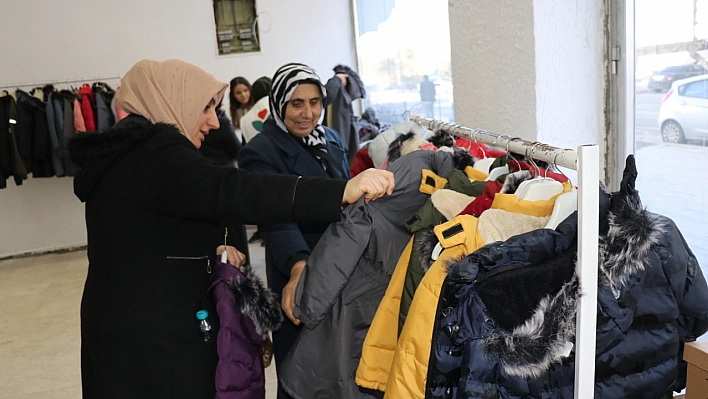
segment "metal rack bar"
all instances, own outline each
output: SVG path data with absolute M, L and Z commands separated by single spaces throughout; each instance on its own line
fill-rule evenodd
M 0 84 L 0 89 L 16 88 L 27 87 L 36 87 L 43 86 L 49 84 L 65 84 L 72 83 L 95 82 L 109 80 L 117 80 L 121 79 L 121 76 L 111 76 L 109 77 L 80 78 L 78 79 L 56 80 L 39 82 L 26 83 L 4 84 Z
M 576 268 L 581 288 L 581 296 L 578 303 L 576 321 L 575 366 L 574 399 L 590 399 L 594 397 L 594 389 L 596 337 L 598 262 L 599 224 L 599 149 L 597 145 L 580 145 L 577 152 L 569 149 L 563 149 L 543 144 L 541 145 L 505 135 L 494 134 L 481 129 L 474 129 L 418 116 L 411 113 L 410 120 L 432 129 L 438 129 L 452 134 L 502 148 L 507 148 L 511 151 L 578 171 L 578 259 Z M 535 146 L 529 155 L 528 149 Z
M 578 170 L 578 160 L 577 153 L 570 149 L 562 149 L 543 144 L 532 143 L 524 140 L 506 135 L 500 135 L 480 129 L 475 129 L 418 116 L 411 112 L 410 120 L 433 129 L 440 129 L 460 137 L 466 138 L 478 141 L 488 145 L 492 145 L 501 148 L 507 148 L 512 152 L 519 154 L 527 154 L 530 147 L 534 145 L 532 153 L 533 158 L 575 170 Z

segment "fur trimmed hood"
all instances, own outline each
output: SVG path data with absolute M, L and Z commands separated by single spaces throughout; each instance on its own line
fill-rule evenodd
M 564 358 L 569 356 L 574 346 L 576 305 L 580 295 L 580 288 L 577 274 L 573 273 L 571 279 L 563 283 L 560 290 L 556 292 L 551 292 L 541 298 L 530 317 L 519 324 L 509 328 L 496 328 L 489 331 L 483 338 L 481 344 L 488 352 L 496 355 L 507 374 L 524 378 L 537 378 L 547 371 L 553 363 L 560 362 Z M 575 261 L 568 264 L 574 269 Z
M 277 330 L 282 323 L 283 315 L 276 295 L 267 288 L 258 277 L 253 274 L 250 268 L 244 268 L 240 270 L 228 264 L 217 262 L 213 270 L 209 290 L 213 290 L 218 284 L 225 283 L 233 295 L 233 305 L 244 316 L 251 320 L 257 334 L 263 337 L 271 331 Z M 227 324 L 233 315 L 220 315 L 223 324 Z
M 529 180 L 533 178 L 530 171 L 526 170 L 516 171 L 518 172 L 509 173 L 506 177 L 503 186 L 500 192 L 506 194 L 511 194 L 515 193 L 518 188 L 523 181 Z
M 238 305 L 239 311 L 253 322 L 257 333 L 264 336 L 271 331 L 278 330 L 283 320 L 283 316 L 277 296 L 268 289 L 259 278 L 255 277 L 250 268 L 244 271 L 243 278 L 237 278 L 229 280 L 227 284 L 234 294 L 235 300 Z
M 463 282 L 462 291 L 468 291 L 470 295 L 479 297 L 478 302 L 482 308 L 471 313 L 482 312 L 490 321 L 478 343 L 486 352 L 495 355 L 508 376 L 527 378 L 538 378 L 555 363 L 570 355 L 574 342 L 576 305 L 581 292 L 575 269 L 575 237 L 577 225 L 577 220 L 565 220 L 564 233 L 546 229 L 538 230 L 543 237 L 539 237 L 536 231 L 517 236 L 504 243 L 494 243 L 486 245 L 468 257 L 449 265 L 451 279 Z M 557 256 L 544 259 L 528 259 L 529 251 L 539 251 L 534 245 L 542 242 L 548 244 Z M 458 340 L 474 339 L 463 334 Z M 468 284 L 474 280 L 474 289 Z
M 438 147 L 449 147 L 453 160 L 453 164 L 456 169 L 463 170 L 468 166 L 473 166 L 478 159 L 473 157 L 469 152 L 463 148 L 456 146 L 448 134 L 439 133 L 426 140 Z M 403 150 L 407 142 L 415 140 L 425 143 L 425 141 L 417 136 L 413 131 L 405 134 L 400 135 L 391 141 L 388 147 L 387 155 L 388 163 L 390 164 L 404 155 L 406 155 Z
M 635 275 L 643 274 L 646 268 L 646 259 L 650 250 L 661 242 L 662 236 L 666 234 L 668 230 L 665 220 L 662 216 L 650 212 L 644 208 L 635 185 L 637 174 L 634 157 L 630 155 L 627 160 L 620 191 L 613 193 L 611 197 L 610 209 L 606 218 L 602 221 L 599 247 L 600 285 L 609 286 L 616 298 L 620 298 L 622 290 Z

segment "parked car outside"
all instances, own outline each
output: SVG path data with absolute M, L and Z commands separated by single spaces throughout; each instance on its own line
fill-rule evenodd
M 687 78 L 708 73 L 708 71 L 703 66 L 693 63 L 695 64 L 689 64 L 673 66 L 670 66 L 652 75 L 649 80 L 648 88 L 657 92 L 670 89 L 673 83 L 673 82 Z
M 658 120 L 663 141 L 671 143 L 684 143 L 688 140 L 705 140 L 708 136 L 708 75 L 702 75 L 674 82 L 662 101 Z

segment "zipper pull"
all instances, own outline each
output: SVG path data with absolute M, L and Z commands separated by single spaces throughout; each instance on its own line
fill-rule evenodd
M 211 259 L 207 258 L 207 273 L 210 274 L 212 273 L 212 269 L 211 265 L 210 260 Z

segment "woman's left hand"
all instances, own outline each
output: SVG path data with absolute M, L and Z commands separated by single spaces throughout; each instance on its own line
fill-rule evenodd
M 240 269 L 241 266 L 245 264 L 246 260 L 246 256 L 242 253 L 232 246 L 221 245 L 217 247 L 217 256 L 219 256 L 226 251 L 227 255 L 227 259 L 228 263 Z

